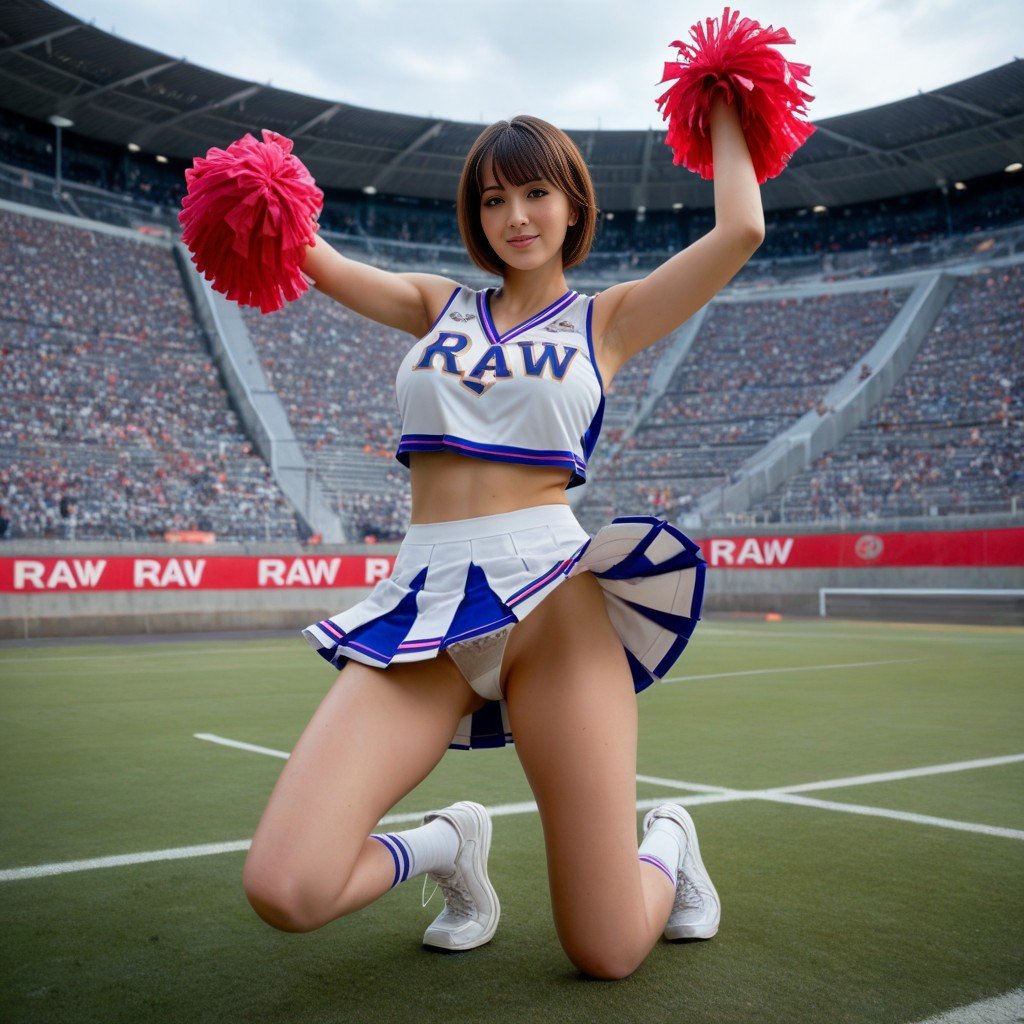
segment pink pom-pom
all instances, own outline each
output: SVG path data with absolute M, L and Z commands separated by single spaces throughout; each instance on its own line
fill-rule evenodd
M 323 205 L 323 194 L 304 165 L 292 152 L 292 140 L 264 128 L 262 143 L 249 134 L 229 145 L 227 149 L 209 148 L 206 158 L 195 157 L 192 168 L 185 170 L 187 190 L 178 218 L 183 228 L 182 240 L 193 254 L 192 260 L 217 292 L 242 305 L 258 306 L 262 313 L 274 312 L 309 289 L 300 269 L 308 246 L 315 243 L 316 219 Z
M 720 93 L 730 103 L 737 102 L 744 135 L 759 185 L 781 173 L 793 152 L 815 131 L 814 126 L 796 117 L 807 114 L 805 102 L 814 98 L 800 89 L 798 83 L 807 85 L 810 66 L 789 62 L 771 45 L 795 43 L 786 29 L 762 28 L 759 23 L 725 7 L 719 28 L 718 19 L 706 18 L 706 29 L 699 22 L 690 29 L 693 46 L 678 40 L 670 44 L 678 48 L 680 61 L 666 62 L 662 83 L 676 78 L 675 84 L 655 102 L 669 124 L 665 141 L 674 151 L 674 164 L 682 164 L 705 179 L 714 178 L 709 115 L 713 102 Z

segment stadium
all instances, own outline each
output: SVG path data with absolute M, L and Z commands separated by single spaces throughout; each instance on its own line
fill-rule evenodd
M 709 567 L 703 620 L 683 661 L 642 699 L 638 811 L 674 794 L 701 814 L 702 844 L 728 903 L 715 943 L 658 946 L 640 972 L 618 986 L 584 985 L 557 959 L 535 803 L 512 751 L 453 753 L 386 821 L 410 822 L 469 788 L 495 817 L 495 877 L 508 895 L 505 931 L 476 958 L 427 956 L 413 940 L 427 912 L 395 893 L 363 914 L 299 939 L 266 930 L 245 905 L 238 874 L 266 793 L 331 677 L 298 636 L 300 627 L 359 601 L 390 571 L 410 518 L 409 471 L 396 461 L 395 371 L 408 347 L 406 335 L 358 316 L 314 289 L 271 315 L 227 301 L 197 271 L 180 239 L 179 211 L 192 158 L 264 128 L 288 137 L 326 195 L 319 230 L 343 255 L 388 270 L 446 274 L 476 289 L 496 283 L 468 260 L 453 205 L 463 160 L 482 126 L 356 107 L 230 77 L 113 36 L 41 0 L 12 0 L 0 9 L 0 390 L 0 673 L 3 685 L 5 942 L 0 1017 L 12 1021 L 342 1020 L 553 1020 L 772 1022 L 1017 1020 L 1024 986 L 1020 680 L 1024 675 L 1024 68 L 1020 59 L 929 93 L 821 121 L 782 175 L 762 185 L 766 241 L 728 287 L 677 330 L 624 366 L 606 390 L 601 442 L 570 502 L 589 534 L 618 515 L 661 516 L 699 540 Z M 642 277 L 714 226 L 713 184 L 674 166 L 662 131 L 570 131 L 592 172 L 602 214 L 592 254 L 566 277 L 583 294 Z M 484 976 L 501 1002 L 473 997 Z M 991 1019 L 955 1009 L 990 1002 Z

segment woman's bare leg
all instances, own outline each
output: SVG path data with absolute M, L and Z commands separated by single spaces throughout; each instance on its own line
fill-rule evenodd
M 368 837 L 381 818 L 428 774 L 444 754 L 462 717 L 483 704 L 448 657 L 436 660 L 392 665 L 386 671 L 348 661 L 299 739 L 274 788 L 254 836 L 243 874 L 243 883 L 252 907 L 270 924 L 288 931 L 308 931 L 371 903 L 393 885 L 395 863 L 384 845 Z
M 516 748 L 539 806 L 544 831 L 554 918 L 560 942 L 573 963 L 589 975 L 605 978 L 624 978 L 640 965 L 663 931 L 674 901 L 675 889 L 662 870 L 638 860 L 636 805 L 637 709 L 630 671 L 620 642 L 609 620 L 600 587 L 591 573 L 583 573 L 565 582 L 512 632 L 520 631 L 509 668 L 507 698 Z

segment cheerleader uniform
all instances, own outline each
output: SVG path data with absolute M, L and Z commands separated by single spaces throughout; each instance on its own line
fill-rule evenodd
M 621 640 L 637 693 L 668 672 L 683 650 L 700 616 L 706 565 L 696 544 L 668 522 L 649 516 L 618 517 L 590 538 L 567 504 L 548 504 L 494 515 L 409 526 L 390 577 L 380 581 L 363 601 L 302 630 L 304 638 L 328 661 L 339 669 L 350 659 L 381 668 L 395 662 L 425 660 L 446 650 L 472 687 L 488 702 L 461 722 L 450 746 L 461 749 L 502 746 L 513 741 L 499 674 L 508 633 L 559 584 L 580 572 L 591 571 L 602 588 L 611 621 Z M 591 327 L 593 298 L 570 290 L 544 310 L 500 335 L 489 312 L 492 289 L 478 291 L 458 286 L 430 330 L 406 353 L 395 382 L 403 429 L 395 457 L 408 468 L 410 452 L 448 450 L 473 458 L 570 469 L 569 488 L 585 482 L 587 465 L 600 431 L 606 397 L 595 359 Z

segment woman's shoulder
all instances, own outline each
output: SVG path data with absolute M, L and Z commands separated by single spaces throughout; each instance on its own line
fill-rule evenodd
M 407 275 L 416 279 L 416 283 L 428 305 L 440 303 L 442 305 L 459 292 L 472 291 L 459 282 L 442 275 L 423 273 Z
M 412 281 L 419 291 L 426 314 L 427 323 L 431 325 L 425 333 L 429 333 L 451 305 L 464 295 L 474 293 L 459 282 L 441 275 L 422 273 L 410 273 L 403 276 Z

